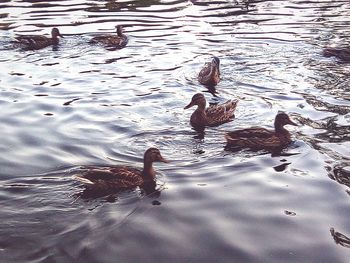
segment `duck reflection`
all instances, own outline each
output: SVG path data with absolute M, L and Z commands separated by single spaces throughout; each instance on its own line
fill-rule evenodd
M 100 198 L 106 202 L 113 203 L 118 201 L 118 196 L 127 192 L 134 192 L 135 188 L 123 189 L 106 189 L 90 188 L 84 187 L 83 190 L 73 195 L 77 199 L 83 199 L 87 201 Z M 143 184 L 139 186 L 140 191 L 142 196 L 147 196 L 150 198 L 159 198 L 163 189 L 163 185 L 158 185 L 156 181 L 151 181 Z
M 350 238 L 341 233 L 334 230 L 334 228 L 330 228 L 330 232 L 336 244 L 338 244 L 344 247 L 350 248 Z
M 199 140 L 203 140 L 205 136 L 205 128 L 203 127 L 193 127 L 194 132 L 195 130 L 195 135 L 193 137 L 194 139 Z
M 329 178 L 338 182 L 339 183 L 347 186 L 350 187 L 350 171 L 347 171 L 345 167 L 347 167 L 347 165 L 350 165 L 346 162 L 344 162 L 334 166 L 332 169 L 330 166 L 329 173 Z
M 285 171 L 288 166 L 288 165 L 292 164 L 289 162 L 287 163 L 283 163 L 279 165 L 273 167 L 273 168 L 276 172 L 280 172 Z

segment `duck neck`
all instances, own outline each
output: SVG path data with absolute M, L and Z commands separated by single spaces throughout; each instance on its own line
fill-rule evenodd
M 57 45 L 59 43 L 59 39 L 57 35 L 55 34 L 53 34 L 51 38 L 51 41 L 53 45 Z
M 153 168 L 152 162 L 146 161 L 145 159 L 144 164 L 144 166 L 142 174 L 143 174 L 144 178 L 145 179 L 149 180 L 153 180 L 155 176 L 155 172 Z
M 123 36 L 123 33 L 121 28 L 119 26 L 117 29 L 117 34 L 119 37 Z
M 219 72 L 219 68 L 216 64 L 212 64 L 211 66 L 211 70 L 210 75 L 218 74 Z
M 289 134 L 288 130 L 286 130 L 282 124 L 278 123 L 275 122 L 274 127 L 275 125 L 275 132 L 281 134 Z
M 201 112 L 205 112 L 206 104 L 206 102 L 204 101 L 202 101 L 196 105 L 198 106 L 196 110 L 196 111 Z

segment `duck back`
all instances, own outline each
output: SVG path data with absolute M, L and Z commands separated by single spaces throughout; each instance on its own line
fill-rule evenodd
M 85 184 L 88 188 L 105 189 L 114 189 L 133 188 L 142 185 L 144 181 L 141 170 L 136 168 L 126 166 L 104 167 L 99 167 L 92 166 L 83 168 L 79 175 L 74 176 L 75 179 Z

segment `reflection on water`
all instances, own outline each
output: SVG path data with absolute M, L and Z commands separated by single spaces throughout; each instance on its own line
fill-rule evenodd
M 350 248 L 350 238 L 349 238 L 343 234 L 334 230 L 334 228 L 331 228 L 330 231 L 333 238 L 336 244 L 338 244 L 344 247 Z
M 350 228 L 348 223 L 350 190 L 349 129 L 350 113 L 349 80 L 350 64 L 333 57 L 323 57 L 323 47 L 348 46 L 350 8 L 347 1 L 260 1 L 247 0 L 229 1 L 183 0 L 161 1 L 84 1 L 76 0 L 54 1 L 7 1 L 0 2 L 0 107 L 1 152 L 0 159 L 0 253 L 3 262 L 114 262 L 116 258 L 125 262 L 187 262 L 270 262 L 348 262 Z M 158 167 L 157 185 L 99 196 L 92 196 L 70 177 L 80 165 L 132 165 L 139 163 L 144 149 L 156 146 L 173 162 Z M 279 110 L 285 111 L 301 125 L 289 129 L 294 142 L 281 152 L 273 153 L 264 151 L 252 152 L 248 150 L 225 151 L 224 132 L 255 126 L 270 127 Z M 183 110 L 189 97 L 198 92 L 204 93 L 209 103 L 221 103 L 232 98 L 239 99 L 235 121 L 200 131 L 193 130 L 189 123 L 191 113 Z M 10 43 L 16 34 L 49 34 L 52 27 L 58 27 L 64 36 L 57 49 L 45 48 L 34 52 L 17 49 Z M 116 25 L 123 25 L 129 38 L 127 47 L 112 52 L 88 42 L 97 34 L 114 34 Z M 221 81 L 212 91 L 198 83 L 197 76 L 201 68 L 213 56 L 220 57 Z
M 117 201 L 118 197 L 122 194 L 129 192 L 133 193 L 136 190 L 126 189 L 121 190 L 119 189 L 96 189 L 84 187 L 82 190 L 74 194 L 76 200 L 80 198 L 87 200 L 97 199 L 98 198 L 102 198 L 107 201 L 109 202 L 113 202 Z M 147 182 L 140 186 L 140 194 L 141 196 L 145 195 L 149 197 L 158 198 L 160 195 L 162 189 L 163 188 L 154 181 L 150 182 Z

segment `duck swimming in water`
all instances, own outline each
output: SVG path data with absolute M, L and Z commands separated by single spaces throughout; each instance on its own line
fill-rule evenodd
M 137 168 L 126 166 L 115 166 L 111 167 L 97 166 L 93 166 L 83 167 L 81 174 L 72 176 L 73 178 L 85 184 L 88 189 L 93 190 L 101 190 L 99 191 L 118 189 L 124 189 L 133 188 L 148 183 L 153 182 L 155 178 L 155 172 L 153 168 L 153 162 L 162 162 L 167 163 L 168 161 L 162 157 L 160 151 L 156 148 L 149 148 L 144 154 L 144 160 L 143 158 L 144 165 L 142 170 Z
M 125 47 L 127 45 L 128 39 L 126 35 L 124 34 L 123 33 L 123 28 L 121 25 L 117 25 L 119 26 L 116 26 L 117 31 L 117 35 L 102 35 L 94 37 L 90 40 L 90 43 L 97 44 L 102 44 L 106 46 L 106 47 L 118 49 Z
M 219 66 L 220 68 L 220 62 L 219 58 L 214 56 L 211 62 L 207 62 L 204 66 L 199 73 L 198 77 L 198 81 L 202 84 L 206 86 L 215 86 L 219 83 L 220 79 L 220 71 Z
M 59 44 L 59 38 L 57 37 L 63 37 L 59 31 L 58 28 L 52 28 L 51 33 L 51 38 L 43 35 L 22 35 L 15 37 L 16 41 L 14 41 L 14 43 L 24 47 L 24 49 L 29 50 L 36 50 L 44 48 L 50 46 L 54 46 Z
M 190 120 L 191 125 L 195 127 L 216 126 L 233 120 L 234 116 L 234 112 L 237 106 L 238 100 L 230 100 L 223 104 L 217 105 L 211 105 L 206 109 L 206 100 L 203 94 L 197 93 L 192 97 L 191 102 L 183 109 L 187 109 L 193 106 L 197 105 L 197 109 L 192 113 Z
M 350 49 L 349 47 L 346 47 L 342 48 L 326 48 L 323 50 L 323 54 L 325 57 L 329 57 L 333 56 L 341 60 L 345 61 L 350 62 Z
M 265 149 L 282 148 L 286 146 L 291 143 L 291 134 L 283 127 L 287 124 L 297 126 L 297 124 L 292 121 L 286 113 L 281 112 L 276 115 L 274 124 L 275 130 L 270 130 L 260 127 L 256 127 L 238 130 L 226 133 L 225 137 L 227 141 L 227 146 L 234 146 L 250 148 L 254 150 Z

